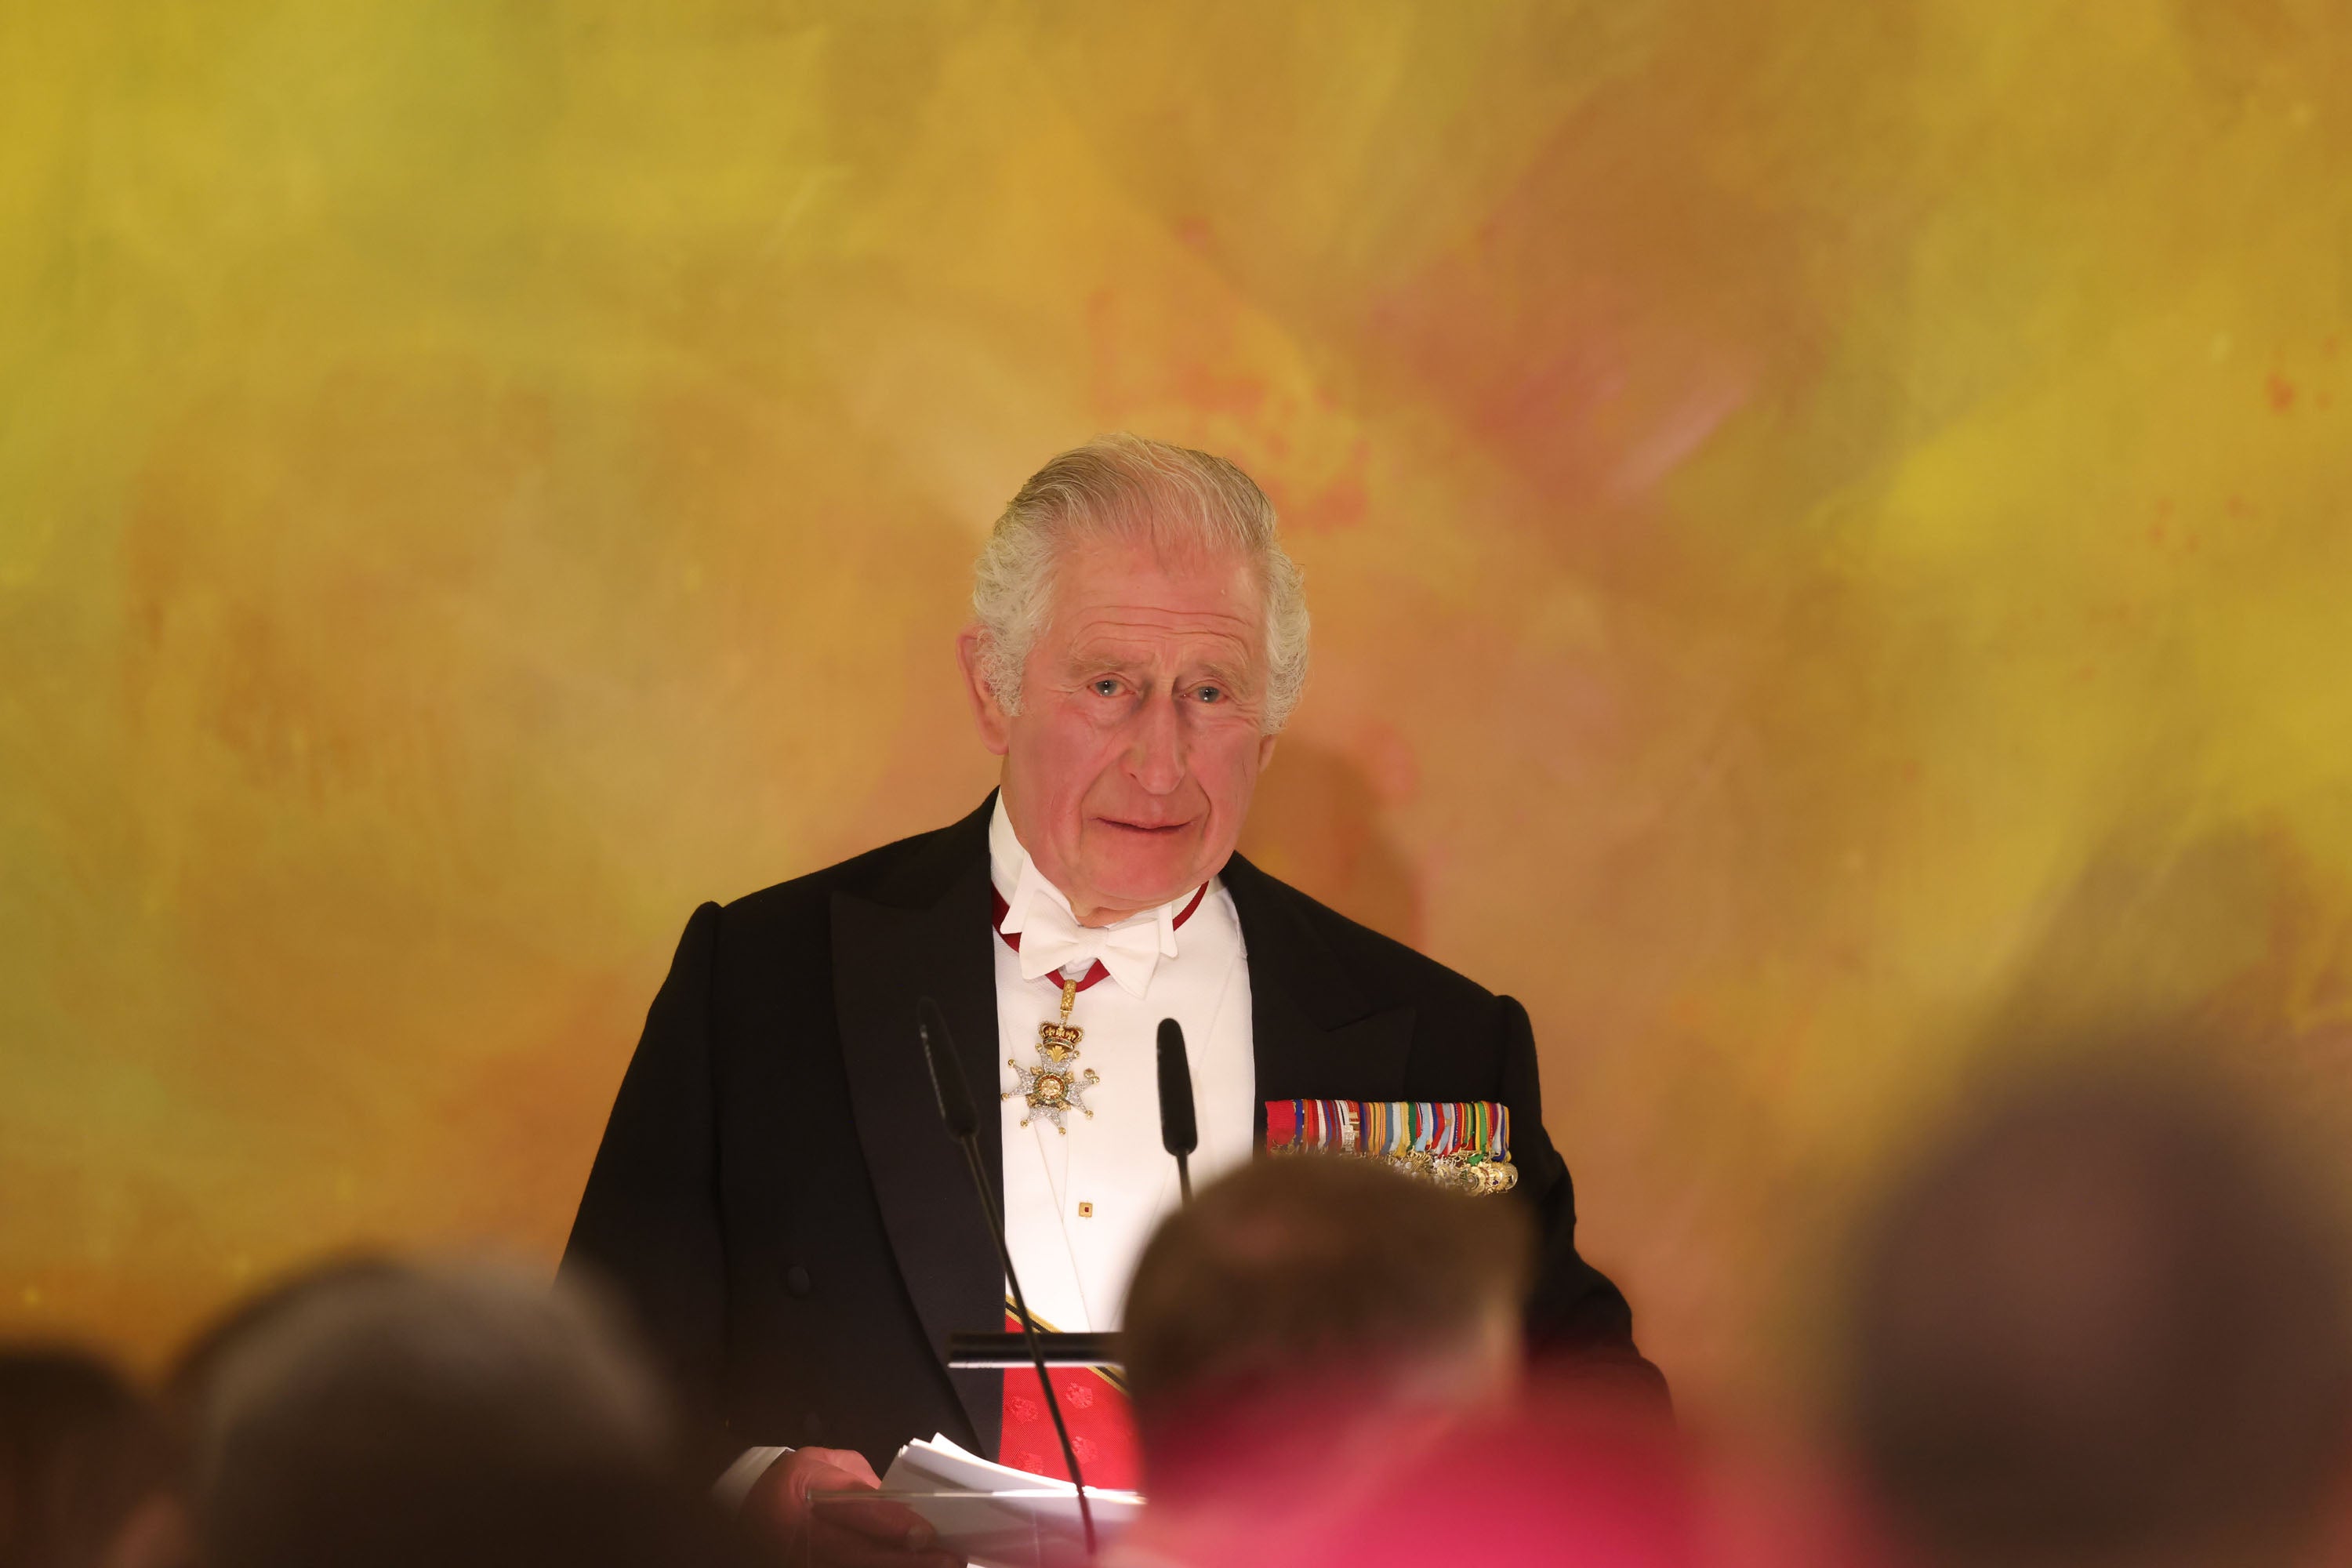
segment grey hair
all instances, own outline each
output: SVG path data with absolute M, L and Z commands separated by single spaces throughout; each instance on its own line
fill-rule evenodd
M 1266 685 L 1263 725 L 1268 734 L 1283 728 L 1299 699 L 1308 663 L 1309 623 L 1299 569 L 1281 547 L 1275 508 L 1256 484 L 1234 463 L 1206 453 L 1124 433 L 1103 436 L 1052 458 L 1026 482 L 1000 515 L 976 564 L 972 605 L 982 637 L 981 669 L 989 688 L 1007 711 L 1019 712 L 1024 660 L 1048 619 L 1055 571 L 1066 547 L 1083 538 L 1113 535 L 1148 541 L 1155 546 L 1239 553 L 1251 563 L 1259 583 L 1265 618 Z

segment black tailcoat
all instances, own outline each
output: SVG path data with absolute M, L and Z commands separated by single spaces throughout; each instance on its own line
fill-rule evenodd
M 974 1086 L 999 1081 L 988 832 L 992 799 L 962 821 L 692 916 L 619 1090 L 562 1264 L 617 1287 L 679 1387 L 713 1458 L 755 1443 L 858 1448 L 880 1468 L 904 1442 L 940 1431 L 982 1454 L 995 1454 L 1001 1426 L 1001 1373 L 944 1371 L 937 1350 L 949 1331 L 1002 1323 L 1002 1275 L 960 1154 L 941 1128 L 914 1025 L 919 996 L 939 1001 Z M 1518 1200 L 1536 1213 L 1541 1252 L 1528 1321 L 1533 1349 L 1618 1366 L 1663 1389 L 1633 1348 L 1624 1298 L 1576 1254 L 1570 1173 L 1542 1128 L 1535 1045 L 1525 1008 L 1319 904 L 1234 856 L 1222 872 L 1241 923 L 1250 973 L 1258 1100 L 1500 1100 L 1511 1109 Z M 1001 1192 L 1001 1143 L 984 1135 L 985 1156 Z

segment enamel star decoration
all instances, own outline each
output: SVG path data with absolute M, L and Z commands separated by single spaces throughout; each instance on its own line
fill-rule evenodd
M 1073 1108 L 1090 1119 L 1094 1112 L 1082 1102 L 1085 1092 L 1099 1081 L 1094 1069 L 1075 1069 L 1072 1064 L 1078 1054 L 1085 1030 L 1069 1022 L 1078 984 L 1066 978 L 1063 984 L 1059 1020 L 1040 1023 L 1036 1064 L 1027 1068 L 1008 1058 L 1007 1064 L 1019 1077 L 1018 1086 L 1000 1098 L 1010 1100 L 1016 1093 L 1024 1097 L 1028 1113 L 1019 1124 L 1024 1128 L 1040 1116 L 1066 1136 L 1066 1113 Z

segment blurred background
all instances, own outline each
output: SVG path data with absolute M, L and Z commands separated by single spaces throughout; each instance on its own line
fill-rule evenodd
M 1316 614 L 1316 668 L 1243 845 L 1276 874 L 1529 1004 L 1543 1047 L 1548 1121 L 1579 1178 L 1584 1249 L 1620 1280 L 1686 1411 L 1734 1415 L 1792 1399 L 1824 1330 L 1820 1289 L 1856 1194 L 1956 1098 L 2057 1037 L 2173 1023 L 2231 1039 L 2227 1066 L 2315 1139 L 2352 1108 L 2352 21 L 2334 0 L 1893 1 L 1206 5 L 38 1 L 0 6 L 0 1333 L 79 1337 L 145 1363 L 260 1279 L 353 1244 L 497 1248 L 551 1267 L 644 1012 L 688 912 L 965 813 L 992 784 L 951 662 L 971 557 L 996 509 L 1055 449 L 1121 427 L 1233 456 L 1276 498 Z

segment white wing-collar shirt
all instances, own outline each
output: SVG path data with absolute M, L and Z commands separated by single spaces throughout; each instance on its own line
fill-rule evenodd
M 1249 973 L 1238 918 L 1220 878 L 1180 928 L 1175 921 L 1192 894 L 1107 928 L 1080 928 L 1065 896 L 1045 879 L 1019 842 L 999 796 L 990 826 L 991 880 L 1009 906 L 1001 929 L 1023 937 L 1019 953 L 992 932 L 1002 1061 L 1034 1066 L 1040 1023 L 1057 1020 L 1061 968 L 1080 979 L 1098 956 L 1110 974 L 1077 996 L 1071 1019 L 1086 1032 L 1073 1067 L 1095 1069 L 1099 1081 L 1084 1094 L 1092 1117 L 1070 1110 L 1065 1133 L 1028 1111 L 1013 1067 L 1001 1068 L 1003 1201 L 1008 1246 L 1033 1314 L 1059 1331 L 1116 1331 L 1129 1278 L 1151 1230 L 1180 1201 L 1175 1168 L 1161 1142 L 1157 1088 L 1157 1031 L 1161 1018 L 1175 1017 L 1184 1029 L 1193 1079 L 1199 1145 L 1190 1163 L 1196 1186 L 1249 1159 L 1255 1127 L 1255 1064 Z M 724 1503 L 736 1507 L 784 1447 L 747 1448 L 713 1488 Z
M 1200 1144 L 1190 1163 L 1196 1186 L 1250 1158 L 1255 1092 L 1250 980 L 1239 921 L 1222 879 L 1213 879 L 1190 919 L 1176 922 L 1192 893 L 1107 928 L 1080 928 L 1065 896 L 1046 879 L 1018 840 L 1000 796 L 990 826 L 991 879 L 1008 907 L 1001 929 L 1023 939 L 1019 952 L 992 934 L 1002 1062 L 1036 1065 L 1039 1024 L 1058 1018 L 1061 972 L 1079 979 L 1098 957 L 1109 976 L 1077 994 L 1071 1019 L 1085 1034 L 1072 1068 L 1098 1075 L 1084 1100 L 1092 1115 L 1068 1110 L 1063 1131 L 1026 1108 L 1013 1065 L 1001 1066 L 1003 1194 L 1008 1246 L 1034 1315 L 1062 1331 L 1113 1331 L 1119 1327 L 1128 1279 L 1152 1229 L 1180 1201 L 1175 1165 L 1162 1144 L 1157 1087 L 1157 1031 L 1162 1017 L 1182 1026 L 1192 1071 Z

